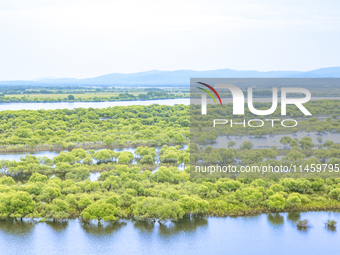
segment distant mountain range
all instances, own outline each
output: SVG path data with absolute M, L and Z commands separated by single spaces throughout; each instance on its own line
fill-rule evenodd
M 72 78 L 50 78 L 27 81 L 1 81 L 0 84 L 15 85 L 59 85 L 63 84 L 76 85 L 133 85 L 189 85 L 190 78 L 340 78 L 340 67 L 330 67 L 328 68 L 323 68 L 305 72 L 295 71 L 273 71 L 263 72 L 250 70 L 240 71 L 229 69 L 222 69 L 206 71 L 181 70 L 171 71 L 150 71 L 127 74 L 119 73 L 113 73 L 91 78 L 80 79 Z

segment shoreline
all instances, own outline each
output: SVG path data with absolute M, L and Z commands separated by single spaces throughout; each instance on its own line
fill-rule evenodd
M 157 224 L 165 226 L 168 223 L 177 223 L 181 220 L 201 219 L 218 218 L 235 218 L 242 217 L 240 218 L 249 217 L 264 215 L 276 214 L 285 213 L 298 213 L 321 212 L 340 212 L 340 203 L 338 207 L 334 207 L 325 209 L 322 208 L 318 209 L 318 208 L 302 210 L 297 210 L 291 209 L 278 211 L 274 212 L 267 210 L 260 212 L 253 213 L 247 214 L 237 214 L 219 215 L 211 214 L 207 215 L 203 214 L 197 215 L 183 216 L 183 218 L 176 220 L 168 220 L 163 223 L 159 222 L 157 217 L 155 221 L 151 219 L 145 220 L 140 220 L 132 217 L 122 217 L 115 221 L 106 221 L 102 219 L 100 223 L 109 224 L 117 224 L 128 221 L 132 222 L 149 223 Z M 43 222 L 52 223 L 63 223 L 76 220 L 83 224 L 91 224 L 95 226 L 103 226 L 103 224 L 98 224 L 98 220 L 83 220 L 80 215 L 75 217 L 66 218 L 58 220 L 54 220 L 47 218 L 46 219 L 42 218 L 34 218 L 26 217 L 22 219 L 18 218 L 0 219 L 0 221 L 5 222 L 9 222 L 11 221 L 18 222 L 20 221 L 26 223 L 45 223 Z

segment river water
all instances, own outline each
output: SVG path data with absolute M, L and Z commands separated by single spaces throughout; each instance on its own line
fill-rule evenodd
M 33 223 L 6 221 L 0 221 L 0 240 L 1 254 L 21 254 L 33 255 L 47 254 L 52 255 L 67 254 L 80 255 L 89 254 L 146 254 L 150 255 L 173 254 L 231 254 L 235 255 L 242 254 L 262 255 L 271 254 L 279 255 L 324 254 L 338 254 L 340 247 L 338 230 L 333 231 L 326 228 L 324 224 L 329 218 L 340 222 L 340 213 L 334 212 L 306 212 L 302 213 L 296 213 L 264 214 L 256 216 L 231 218 L 199 218 L 183 219 L 176 223 L 168 223 L 164 225 L 150 223 L 127 221 L 99 226 L 92 224 L 85 224 L 78 220 L 73 220 L 63 223 Z M 307 219 L 312 226 L 305 231 L 297 229 L 296 222 L 300 219 Z
M 188 98 L 182 98 L 180 99 L 165 99 L 161 100 L 127 101 L 105 102 L 66 102 L 44 103 L 0 103 L 0 111 L 11 110 L 42 110 L 40 109 L 49 110 L 64 109 L 87 108 L 104 108 L 116 106 L 147 105 L 157 104 L 162 105 L 168 105 L 172 106 L 176 104 L 180 104 L 189 105 L 190 103 L 199 104 L 201 99 L 195 99 L 191 100 Z M 252 102 L 272 102 L 272 98 L 254 98 Z M 339 97 L 312 97 L 311 100 L 317 100 L 330 99 L 328 100 L 340 99 Z M 232 98 L 224 98 L 222 103 L 232 103 Z M 208 104 L 213 104 L 212 100 L 208 99 Z
M 181 104 L 190 105 L 190 99 L 163 99 L 165 100 L 161 100 L 129 101 L 105 102 L 66 102 L 44 103 L 0 103 L 0 111 L 11 110 L 42 110 L 40 109 L 49 110 L 64 109 L 87 108 L 104 108 L 116 106 L 147 105 L 157 104 L 162 105 L 168 105 L 172 106 L 176 104 Z

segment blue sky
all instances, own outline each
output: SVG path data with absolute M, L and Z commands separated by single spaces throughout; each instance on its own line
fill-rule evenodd
M 169 1 L 129 0 L 120 1 L 114 0 L 109 1 L 65 0 L 52 1 L 40 0 L 13 0 L 0 2 L 0 80 L 29 79 L 41 77 L 65 77 L 86 78 L 114 72 L 129 73 L 150 70 L 176 70 L 180 69 L 207 70 L 227 68 L 242 70 L 295 70 L 304 71 L 323 67 L 340 66 L 340 1 L 292 1 L 288 0 L 262 1 L 201 1 L 173 0 Z

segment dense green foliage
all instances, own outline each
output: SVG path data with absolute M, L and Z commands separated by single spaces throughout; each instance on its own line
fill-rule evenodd
M 154 146 L 168 144 L 185 144 L 189 143 L 190 107 L 182 105 L 168 106 L 151 105 L 150 106 L 111 107 L 104 109 L 80 109 L 71 110 L 65 109 L 61 110 L 17 111 L 0 111 L 0 151 L 56 150 L 77 148 L 94 149 L 116 147 L 127 147 L 143 145 Z M 206 128 L 211 126 L 212 121 L 205 121 L 204 117 L 199 117 L 199 125 L 195 121 L 195 116 L 191 124 L 191 135 L 196 138 L 195 143 L 201 144 L 214 141 L 218 135 L 248 135 L 261 137 L 262 135 L 306 131 L 315 131 L 320 134 L 324 132 L 340 132 L 340 123 L 337 117 L 340 111 L 338 101 L 332 100 L 310 101 L 308 107 L 314 116 L 323 115 L 331 116 L 325 120 L 315 117 L 298 120 L 298 127 L 288 129 L 278 125 L 273 128 L 269 126 L 253 130 L 248 127 L 236 126 L 232 130 L 223 125 L 217 126 L 215 130 L 210 132 L 204 132 Z M 208 111 L 215 109 L 216 113 L 212 114 L 217 118 L 231 117 L 231 107 L 227 104 L 226 109 L 227 116 L 222 116 L 218 114 L 221 109 L 217 108 L 208 109 Z M 287 113 L 293 116 L 300 116 L 301 112 L 296 109 L 290 109 Z M 246 118 L 253 118 L 252 114 L 246 111 Z M 307 140 L 303 142 L 306 148 L 311 146 Z M 294 140 L 286 144 L 294 147 Z M 197 107 L 191 111 L 200 112 Z M 280 114 L 277 110 L 273 117 Z
M 116 147 L 123 146 L 178 144 L 188 143 L 189 127 L 189 107 L 181 105 L 173 106 L 165 106 L 153 105 L 147 106 L 111 107 L 104 109 L 80 109 L 70 110 L 66 109 L 50 111 L 50 110 L 29 111 L 25 110 L 17 111 L 4 111 L 0 112 L 0 145 L 9 145 L 2 149 L 8 151 L 31 149 L 57 149 L 84 148 L 103 148 L 112 146 Z
M 25 184 L 17 183 L 10 177 L 4 176 L 0 178 L 0 215 L 1 219 L 30 217 L 59 220 L 81 216 L 85 220 L 100 220 L 115 221 L 120 218 L 134 218 L 140 220 L 158 220 L 162 222 L 169 220 L 176 220 L 192 214 L 199 215 L 215 215 L 219 216 L 234 215 L 246 215 L 264 212 L 273 212 L 303 210 L 322 210 L 340 208 L 340 179 L 239 179 L 235 180 L 227 179 L 191 179 L 188 170 L 181 171 L 174 167 L 160 167 L 157 172 L 143 171 L 137 167 L 129 167 L 125 165 L 117 165 L 113 170 L 102 172 L 99 181 L 92 182 L 88 179 L 78 182 L 68 179 L 63 180 L 57 177 L 50 178 L 35 172 Z
M 190 94 L 184 93 L 174 93 L 162 90 L 158 91 L 152 90 L 147 92 L 142 89 L 103 89 L 99 88 L 94 91 L 90 89 L 85 89 L 81 87 L 80 88 L 67 91 L 63 90 L 55 90 L 57 89 L 49 90 L 45 89 L 17 91 L 18 90 L 6 90 L 4 91 L 7 95 L 0 93 L 0 103 L 31 102 L 107 102 L 120 101 L 143 100 L 169 99 L 184 98 L 188 98 Z M 64 94 L 68 92 L 68 95 Z
M 312 143 L 308 136 L 299 140 L 284 136 L 280 142 L 285 149 L 254 149 L 250 142 L 243 143 L 240 148 L 235 148 L 231 142 L 228 149 L 214 149 L 210 146 L 191 144 L 186 150 L 181 145 L 189 144 L 189 105 L 164 106 L 154 105 L 147 106 L 114 107 L 105 109 L 84 109 L 45 111 L 0 111 L 0 136 L 3 150 L 9 151 L 28 146 L 36 150 L 45 145 L 49 149 L 57 148 L 71 150 L 60 154 L 52 159 L 27 155 L 19 161 L 4 160 L 0 162 L 3 175 L 0 179 L 0 218 L 37 218 L 59 220 L 80 217 L 84 220 L 115 221 L 121 218 L 130 218 L 164 222 L 168 220 L 175 220 L 192 215 L 246 215 L 269 212 L 316 210 L 324 210 L 340 208 L 340 178 L 279 179 L 271 178 L 263 179 L 245 178 L 223 179 L 190 179 L 190 162 L 201 160 L 214 163 L 217 159 L 221 162 L 240 165 L 251 164 L 259 164 L 265 160 L 274 164 L 289 164 L 293 163 L 305 165 L 326 162 L 337 165 L 340 152 L 340 145 L 331 141 L 319 141 L 318 145 Z M 308 128 L 314 131 L 322 125 L 326 131 L 336 132 L 339 123 L 335 117 L 322 121 L 311 118 L 298 124 L 297 130 Z M 313 101 L 311 107 L 325 105 L 327 110 L 319 114 L 336 115 L 338 110 L 334 107 L 339 103 L 333 102 Z M 136 146 L 135 152 L 111 150 L 115 147 Z M 99 179 L 92 182 L 88 179 L 90 172 L 101 172 Z M 203 139 L 214 141 L 219 133 L 210 133 L 211 137 Z M 152 172 L 146 169 L 154 169 L 159 156 L 159 169 Z M 184 164 L 184 171 L 177 169 L 180 164 Z M 86 150 L 92 146 L 103 150 Z M 275 160 L 278 155 L 285 156 L 280 160 Z M 195 157 L 190 156 L 189 152 L 194 152 Z M 159 151 L 153 146 L 160 146 Z

